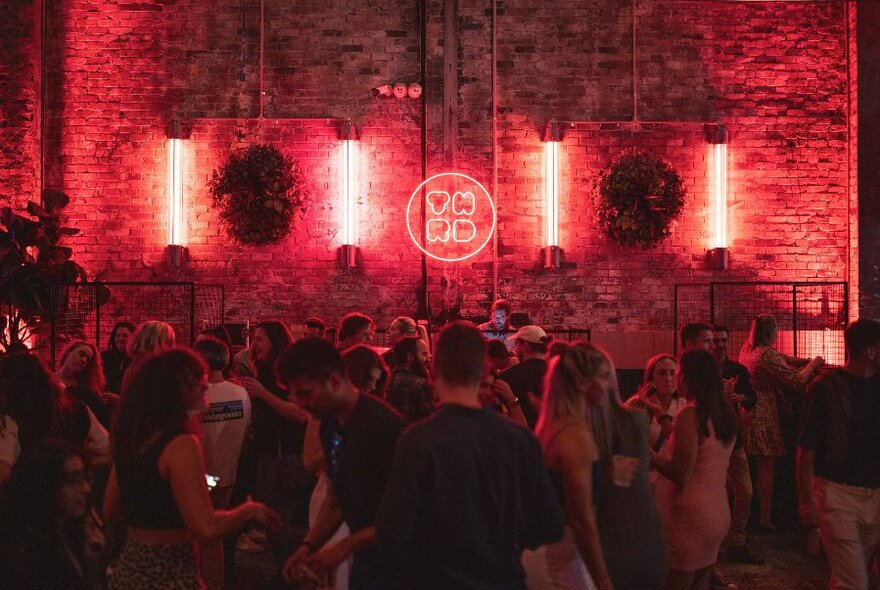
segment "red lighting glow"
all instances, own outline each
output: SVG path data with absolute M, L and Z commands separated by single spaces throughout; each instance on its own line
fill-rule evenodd
M 558 223 L 559 219 L 558 202 L 558 151 L 559 141 L 546 141 L 544 150 L 545 170 L 544 176 L 545 186 L 545 221 L 546 225 L 545 236 L 545 247 L 558 246 Z
M 470 258 L 480 252 L 490 240 L 495 230 L 496 218 L 494 203 L 485 187 L 473 178 L 463 174 L 450 172 L 435 175 L 422 182 L 412 193 L 406 211 L 407 229 L 414 244 L 429 257 L 446 262 L 456 262 Z M 427 216 L 423 226 L 421 221 L 419 206 L 413 206 L 422 190 L 426 190 Z
M 168 244 L 173 245 L 185 246 L 186 238 L 183 205 L 182 159 L 183 151 L 183 140 L 179 138 L 168 138 L 167 143 L 167 157 L 168 163 L 167 184 Z
M 354 246 L 356 242 L 356 224 L 357 176 L 357 151 L 356 142 L 351 139 L 344 139 L 342 142 L 340 158 L 340 176 L 341 222 L 342 245 Z
M 728 202 L 727 193 L 727 143 L 717 143 L 712 146 L 714 151 L 713 192 L 713 227 L 714 231 L 712 248 L 728 248 L 727 219 Z

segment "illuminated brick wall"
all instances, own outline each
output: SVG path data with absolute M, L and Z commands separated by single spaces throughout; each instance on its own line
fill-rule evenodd
M 5 0 L 0 6 L 0 201 L 5 206 L 12 201 L 18 204 L 33 198 L 37 185 L 39 143 L 35 127 L 38 105 L 35 77 L 34 8 L 30 0 Z
M 79 261 L 107 280 L 176 278 L 227 285 L 227 307 L 233 321 L 280 315 L 295 321 L 317 313 L 333 323 L 347 310 L 361 308 L 384 324 L 398 314 L 416 314 L 421 261 L 405 230 L 404 212 L 410 192 L 421 179 L 420 101 L 372 98 L 368 89 L 390 82 L 414 82 L 420 75 L 419 3 L 397 0 L 381 3 L 266 1 L 263 120 L 256 122 L 260 107 L 260 2 L 50 2 L 47 85 L 49 90 L 47 185 L 68 192 L 82 236 L 72 241 Z M 674 284 L 715 280 L 847 280 L 848 218 L 846 17 L 843 2 L 637 1 L 634 20 L 631 0 L 572 2 L 562 11 L 554 3 L 520 0 L 498 3 L 498 222 L 499 293 L 546 326 L 590 327 L 597 333 L 671 330 Z M 293 236 L 278 246 L 259 248 L 234 246 L 217 225 L 205 184 L 230 149 L 255 141 L 277 143 L 301 163 L 310 179 L 313 197 Z M 666 243 L 648 252 L 617 246 L 597 234 L 592 225 L 591 180 L 608 160 L 628 148 L 640 148 L 668 159 L 685 179 L 689 194 L 683 217 Z M 491 4 L 459 0 L 458 129 L 454 166 L 491 186 Z M 186 163 L 191 263 L 186 274 L 169 274 L 162 263 L 165 231 L 165 125 L 176 116 L 191 133 Z M 340 118 L 351 117 L 361 132 L 361 262 L 355 271 L 338 267 L 337 149 Z M 724 272 L 708 270 L 705 255 L 709 240 L 709 151 L 701 124 L 718 120 L 730 129 L 731 268 Z M 485 314 L 492 294 L 492 256 L 489 250 L 463 264 L 428 263 L 431 313 Z M 571 267 L 548 272 L 539 267 L 542 227 L 541 136 L 548 118 L 574 124 L 563 127 L 560 243 Z M 442 119 L 443 3 L 428 1 L 428 174 L 444 169 Z

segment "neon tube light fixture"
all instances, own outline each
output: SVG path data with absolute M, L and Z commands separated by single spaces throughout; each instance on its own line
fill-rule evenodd
M 166 251 L 167 255 L 166 261 L 169 270 L 174 271 L 185 269 L 187 257 L 186 244 L 186 224 L 184 208 L 183 179 L 183 161 L 184 137 L 179 120 L 173 120 L 168 127 L 167 134 L 167 243 Z
M 179 120 L 173 120 L 169 127 L 167 145 L 167 199 L 168 230 L 167 243 L 171 246 L 186 246 L 185 231 L 183 209 L 183 174 L 182 167 L 183 137 Z
M 559 246 L 558 226 L 559 222 L 559 202 L 558 198 L 559 186 L 558 172 L 559 168 L 559 145 L 561 138 L 558 123 L 552 119 L 547 126 L 544 141 L 544 181 L 545 225 L 544 264 L 545 268 L 559 268 L 561 261 L 561 252 Z
M 344 265 L 350 268 L 356 266 L 356 229 L 357 225 L 356 212 L 357 193 L 358 185 L 357 166 L 358 152 L 356 142 L 356 130 L 350 119 L 347 119 L 343 125 L 341 136 L 341 146 L 339 167 L 340 175 L 341 234 L 342 238 L 341 255 Z
M 728 178 L 727 151 L 728 136 L 726 127 L 722 125 L 716 125 L 711 136 L 711 142 L 713 146 L 713 223 L 713 238 L 711 254 L 713 266 L 716 270 L 725 270 L 728 265 L 728 229 L 727 225 L 728 199 L 727 182 Z

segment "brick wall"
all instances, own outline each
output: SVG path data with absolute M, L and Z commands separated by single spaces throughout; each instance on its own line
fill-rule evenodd
M 12 201 L 22 202 L 34 198 L 39 146 L 35 131 L 35 118 L 37 106 L 37 87 L 35 80 L 34 6 L 31 0 L 7 0 L 0 5 L 0 200 L 4 205 Z
M 428 174 L 443 170 L 443 132 L 456 134 L 455 166 L 491 186 L 498 208 L 498 292 L 545 326 L 591 327 L 595 333 L 671 331 L 674 284 L 713 280 L 847 280 L 848 223 L 846 22 L 843 2 L 792 2 L 654 1 L 592 0 L 566 3 L 566 8 L 536 0 L 512 0 L 498 3 L 498 187 L 492 187 L 491 86 L 491 3 L 459 0 L 457 127 L 444 127 L 442 2 L 427 2 Z M 226 284 L 228 313 L 234 321 L 279 315 L 295 320 L 317 313 L 332 322 L 349 309 L 362 308 L 384 324 L 397 315 L 416 313 L 421 272 L 419 253 L 406 236 L 403 215 L 410 192 L 421 179 L 420 101 L 371 98 L 368 89 L 389 82 L 418 80 L 420 64 L 419 6 L 403 0 L 380 3 L 343 1 L 265 2 L 262 120 L 247 120 L 260 114 L 260 5 L 257 0 L 171 3 L 63 2 L 50 0 L 48 185 L 71 194 L 74 220 L 84 234 L 72 241 L 79 262 L 108 280 L 175 278 Z M 266 249 L 233 245 L 217 225 L 205 184 L 230 150 L 257 140 L 280 144 L 306 169 L 312 188 L 311 206 L 288 241 Z M 611 244 L 592 228 L 592 177 L 617 152 L 636 147 L 667 158 L 685 179 L 689 194 L 685 211 L 671 238 L 647 253 Z M 165 177 L 164 127 L 177 116 L 189 131 L 187 177 L 191 263 L 185 275 L 170 275 L 163 266 Z M 337 266 L 336 150 L 340 118 L 351 117 L 361 130 L 361 265 L 351 272 Z M 703 123 L 724 121 L 730 128 L 731 268 L 724 272 L 707 270 L 709 163 Z M 492 295 L 492 252 L 490 248 L 470 262 L 455 264 L 428 263 L 431 313 L 485 314 Z M 571 268 L 545 272 L 539 264 L 542 233 L 541 136 L 549 117 L 564 122 L 560 240 Z

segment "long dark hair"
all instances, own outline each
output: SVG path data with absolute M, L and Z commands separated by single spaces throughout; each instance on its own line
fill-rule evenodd
M 112 329 L 108 340 L 107 350 L 120 352 L 126 355 L 126 351 L 120 350 L 116 345 L 115 340 L 118 330 L 122 328 L 128 329 L 133 336 L 135 329 L 134 324 L 128 321 L 120 321 L 115 324 Z
M 708 422 L 711 418 L 716 438 L 725 443 L 732 441 L 737 432 L 737 421 L 735 413 L 725 394 L 723 382 L 716 360 L 710 352 L 703 350 L 692 350 L 686 352 L 681 356 L 679 364 L 687 389 L 688 396 L 695 400 L 699 433 L 705 437 L 709 436 Z
M 7 490 L 7 505 L 11 514 L 19 521 L 48 536 L 52 535 L 57 529 L 56 524 L 59 520 L 58 507 L 59 493 L 64 483 L 64 465 L 70 458 L 78 457 L 86 464 L 83 452 L 65 441 L 56 439 L 46 439 L 23 453 L 20 459 L 13 467 Z
M 257 376 L 262 385 L 271 391 L 278 393 L 282 390 L 277 383 L 275 367 L 277 360 L 287 349 L 292 344 L 293 339 L 288 329 L 280 320 L 266 320 L 258 323 L 254 329 L 263 329 L 272 346 L 271 358 L 265 361 L 254 360 L 254 365 L 257 371 Z
M 0 356 L 0 415 L 8 415 L 18 424 L 20 444 L 22 449 L 50 436 L 63 436 L 66 432 L 67 421 L 72 414 L 76 403 L 66 392 L 58 379 L 41 358 L 25 352 Z
M 152 353 L 137 361 L 127 372 L 123 381 L 121 398 L 115 418 L 113 430 L 116 456 L 136 456 L 153 437 L 178 432 L 194 432 L 195 426 L 189 415 L 192 402 L 192 391 L 206 374 L 206 365 L 194 352 L 184 348 L 171 348 Z

